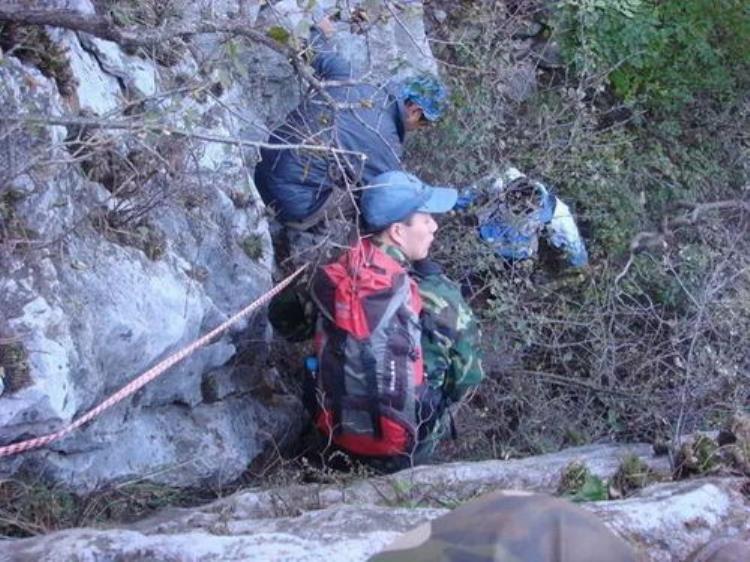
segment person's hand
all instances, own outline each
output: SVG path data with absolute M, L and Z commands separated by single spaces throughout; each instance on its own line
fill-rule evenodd
M 328 38 L 332 37 L 335 32 L 335 28 L 328 15 L 326 15 L 315 24 L 322 33 Z

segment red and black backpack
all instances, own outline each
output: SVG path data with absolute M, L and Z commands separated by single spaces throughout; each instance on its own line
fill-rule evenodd
M 392 456 L 409 452 L 417 439 L 416 398 L 424 381 L 424 369 L 420 343 L 421 331 L 419 320 L 422 305 L 417 285 L 400 264 L 368 240 L 362 240 L 343 254 L 337 261 L 319 268 L 313 280 L 312 296 L 320 312 L 316 329 L 315 344 L 318 361 L 318 373 L 316 382 L 317 408 L 315 422 L 319 430 L 340 447 L 355 454 L 370 456 Z

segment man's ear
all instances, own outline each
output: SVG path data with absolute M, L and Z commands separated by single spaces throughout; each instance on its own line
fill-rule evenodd
M 417 118 L 421 118 L 423 111 L 421 107 L 415 103 L 411 101 L 407 101 L 405 104 L 405 108 L 409 116 L 417 115 Z
M 390 239 L 393 244 L 399 247 L 403 247 L 404 237 L 404 232 L 403 223 L 397 222 L 392 224 L 388 227 L 386 231 Z

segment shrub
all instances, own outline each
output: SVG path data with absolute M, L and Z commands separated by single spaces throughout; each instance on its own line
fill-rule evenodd
M 568 60 L 579 70 L 589 73 L 607 73 L 615 92 L 627 100 L 642 100 L 655 108 L 676 108 L 703 92 L 719 96 L 735 96 L 750 67 L 750 8 L 745 0 L 666 0 L 566 0 L 560 4 L 557 26 Z

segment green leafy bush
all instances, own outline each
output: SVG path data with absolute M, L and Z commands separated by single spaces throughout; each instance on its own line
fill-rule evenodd
M 565 0 L 559 12 L 557 25 L 568 60 L 580 71 L 587 73 L 607 73 L 615 92 L 627 100 L 642 100 L 652 107 L 670 109 L 680 106 L 702 92 L 722 97 L 736 95 L 750 68 L 750 6 L 745 0 Z

